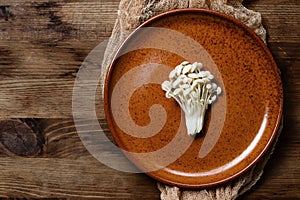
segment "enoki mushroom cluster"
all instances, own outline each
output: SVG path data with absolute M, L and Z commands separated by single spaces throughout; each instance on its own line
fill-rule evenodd
M 194 136 L 202 130 L 204 122 L 205 113 L 209 105 L 216 101 L 217 96 L 221 94 L 221 88 L 217 86 L 217 84 L 213 82 L 214 76 L 208 71 L 202 71 L 203 66 L 202 63 L 196 62 L 192 64 L 186 61 L 184 61 L 173 70 L 169 73 L 169 81 L 164 81 L 162 84 L 162 88 L 166 93 L 166 98 L 174 98 L 178 103 L 185 114 L 187 130 L 189 135 Z

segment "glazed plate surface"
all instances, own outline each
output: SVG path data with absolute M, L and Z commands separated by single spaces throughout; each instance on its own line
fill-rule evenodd
M 129 36 L 118 52 L 108 72 L 105 84 L 105 112 L 110 130 L 118 146 L 124 150 L 124 154 L 141 170 L 157 180 L 173 185 L 190 188 L 197 188 L 215 185 L 233 179 L 255 164 L 267 150 L 276 136 L 281 119 L 283 99 L 282 86 L 279 72 L 270 52 L 257 35 L 237 20 L 219 13 L 206 10 L 194 9 L 183 9 L 162 14 L 146 22 Z M 165 93 L 161 88 L 161 83 L 168 78 L 169 72 L 183 61 L 203 63 L 205 70 L 209 70 L 215 77 L 216 81 L 223 91 L 216 102 L 210 106 L 207 112 L 203 131 L 194 138 L 187 136 L 184 115 L 175 100 L 166 98 Z

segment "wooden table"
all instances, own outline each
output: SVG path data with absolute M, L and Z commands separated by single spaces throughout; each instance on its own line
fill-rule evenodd
M 31 198 L 72 198 L 159 199 L 159 194 L 155 181 L 143 174 L 128 174 L 111 169 L 100 163 L 89 154 L 82 144 L 77 134 L 72 117 L 72 91 L 76 73 L 87 55 L 95 46 L 110 36 L 115 21 L 119 0 L 89 0 L 85 1 L 73 0 L 54 0 L 50 1 L 42 0 L 33 1 L 29 0 L 0 0 L 0 131 L 0 197 Z M 282 73 L 285 100 L 284 107 L 284 128 L 276 149 L 265 169 L 265 173 L 256 186 L 239 199 L 300 199 L 300 56 L 300 0 L 246 0 L 246 6 L 262 13 L 264 24 L 268 31 L 268 39 L 269 47 Z M 100 122 L 105 125 L 104 116 L 100 114 Z

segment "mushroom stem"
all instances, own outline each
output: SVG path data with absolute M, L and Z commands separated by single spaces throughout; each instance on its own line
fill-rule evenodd
M 166 92 L 166 98 L 174 98 L 184 112 L 185 114 L 186 123 L 188 135 L 194 136 L 201 131 L 204 125 L 205 113 L 207 109 L 209 104 L 211 104 L 216 100 L 216 96 L 221 94 L 221 88 L 214 83 L 212 83 L 214 76 L 208 71 L 201 71 L 203 65 L 200 63 L 194 62 L 196 63 L 191 64 L 186 61 L 179 65 L 173 70 L 169 73 L 169 81 L 165 81 L 162 85 L 162 89 Z

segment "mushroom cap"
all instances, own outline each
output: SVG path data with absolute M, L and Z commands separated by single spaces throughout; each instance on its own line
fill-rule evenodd
M 203 63 L 196 62 L 192 64 L 186 61 L 184 61 L 173 70 L 169 73 L 169 81 L 164 81 L 162 84 L 162 88 L 166 93 L 166 97 L 169 98 L 173 97 L 177 102 L 185 113 L 186 117 L 186 123 L 189 136 L 190 135 L 194 135 L 201 131 L 205 114 L 205 112 L 209 105 L 216 101 L 218 95 L 220 95 L 222 91 L 220 87 L 213 81 L 214 77 L 209 71 L 203 71 Z

